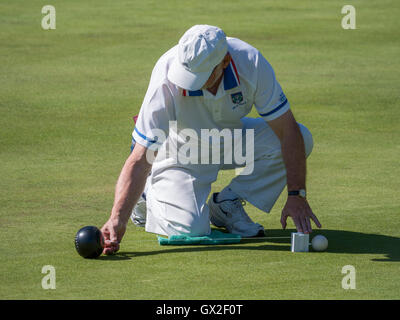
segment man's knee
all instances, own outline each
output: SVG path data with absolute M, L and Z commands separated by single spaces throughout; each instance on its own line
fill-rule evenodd
M 305 147 L 306 157 L 307 157 L 311 154 L 313 147 L 314 143 L 313 142 L 313 138 L 311 133 L 308 129 L 308 128 L 301 124 L 299 124 L 300 129 L 303 137 Z

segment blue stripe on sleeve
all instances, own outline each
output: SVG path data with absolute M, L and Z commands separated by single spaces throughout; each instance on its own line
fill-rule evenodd
M 147 141 L 149 141 L 151 143 L 157 143 L 157 140 L 153 140 L 145 136 L 145 135 L 138 131 L 136 127 L 134 129 L 139 136 Z
M 277 107 L 271 111 L 267 113 L 263 114 L 259 113 L 259 115 L 264 116 L 268 116 L 276 112 L 286 105 L 286 104 L 288 101 L 286 98 L 284 102 L 283 102 Z

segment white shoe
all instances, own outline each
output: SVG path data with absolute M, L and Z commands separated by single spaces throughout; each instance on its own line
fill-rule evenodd
M 244 200 L 239 198 L 232 200 L 225 200 L 217 202 L 218 193 L 214 193 L 208 202 L 210 210 L 210 222 L 217 227 L 225 227 L 231 234 L 238 234 L 244 237 L 249 237 L 264 236 L 264 229 L 262 225 L 253 222 L 244 210 L 243 206 L 246 202 Z
M 144 227 L 146 222 L 146 215 L 147 209 L 146 204 L 146 200 L 143 194 L 135 206 L 132 211 L 131 217 L 130 217 L 132 221 L 136 226 L 140 227 Z

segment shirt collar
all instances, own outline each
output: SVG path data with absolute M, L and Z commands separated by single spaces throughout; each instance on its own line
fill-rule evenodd
M 228 90 L 232 89 L 236 87 L 240 84 L 239 76 L 234 62 L 232 58 L 227 68 L 224 69 L 223 84 L 224 82 L 224 90 Z M 203 96 L 203 92 L 201 89 L 199 90 L 194 91 L 183 89 L 182 95 L 185 96 Z

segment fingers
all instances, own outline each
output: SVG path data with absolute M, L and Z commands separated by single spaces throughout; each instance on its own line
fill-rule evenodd
M 310 222 L 308 208 L 305 208 L 301 211 L 303 211 L 303 214 L 300 219 L 301 219 L 302 229 L 303 229 L 303 233 L 308 234 L 312 232 L 311 224 Z
M 118 251 L 120 247 L 119 242 L 117 241 L 106 240 L 104 243 L 104 246 L 103 253 L 107 255 L 112 254 Z
M 311 228 L 310 223 L 308 218 L 304 218 L 303 216 L 296 216 L 292 214 L 287 214 L 283 212 L 282 214 L 281 221 L 281 222 L 283 229 L 285 229 L 287 225 L 287 217 L 290 216 L 291 216 L 292 219 L 298 232 L 305 233 L 309 233 L 311 232 Z
M 319 229 L 322 227 L 316 216 L 313 213 L 309 206 L 305 208 L 300 208 L 289 210 L 285 209 L 282 211 L 281 222 L 283 229 L 285 229 L 287 225 L 287 218 L 289 215 L 292 219 L 298 232 L 307 234 L 312 233 L 312 227 L 310 219 L 311 218 Z
M 310 229 L 309 231 L 307 224 L 307 220 L 310 220 L 306 217 L 304 218 L 300 218 L 300 220 L 302 231 L 299 231 L 304 233 L 306 234 L 310 233 Z
M 307 218 L 306 221 L 307 228 L 308 232 L 306 233 L 312 233 L 312 228 L 311 223 L 309 218 Z
M 292 217 L 292 219 L 298 232 L 304 233 L 303 232 L 303 230 L 302 225 L 300 219 L 301 218 L 296 217 Z
M 103 226 L 101 230 L 100 230 L 103 236 L 104 240 L 105 242 L 105 240 L 109 240 L 110 239 L 110 235 L 108 230 L 106 226 Z
M 116 244 L 110 245 L 106 247 L 104 247 L 103 252 L 103 254 L 107 255 L 111 255 L 117 252 L 119 249 L 120 248 L 118 243 Z
M 322 226 L 316 216 L 311 212 L 310 218 L 311 216 L 311 218 L 314 222 L 318 228 L 321 228 Z
M 103 227 L 101 230 L 102 233 L 104 238 L 103 250 L 103 254 L 109 255 L 114 253 L 118 251 L 120 247 L 119 244 L 116 231 L 114 226 L 109 220 Z
M 120 247 L 120 245 L 118 241 L 106 240 L 104 244 L 103 254 L 112 254 L 118 251 Z
M 112 227 L 110 229 L 110 242 L 112 243 L 116 243 L 118 242 L 117 237 L 117 233 L 116 235 L 115 229 L 116 228 Z
M 281 222 L 280 220 L 283 229 L 286 229 L 287 223 L 287 219 L 288 215 L 287 215 L 283 212 L 282 211 L 281 218 Z
M 295 218 L 293 218 L 293 220 L 295 224 L 297 231 L 298 232 L 307 234 L 312 232 L 311 231 L 309 227 L 308 228 L 309 222 L 307 218 L 297 217 Z
M 311 206 L 308 206 L 307 210 L 308 220 L 307 218 L 309 225 L 310 223 L 310 231 L 311 229 L 311 225 L 310 218 L 314 221 L 315 225 L 319 228 L 323 227 L 322 226 L 319 222 L 317 218 L 313 212 L 312 211 L 310 207 Z

